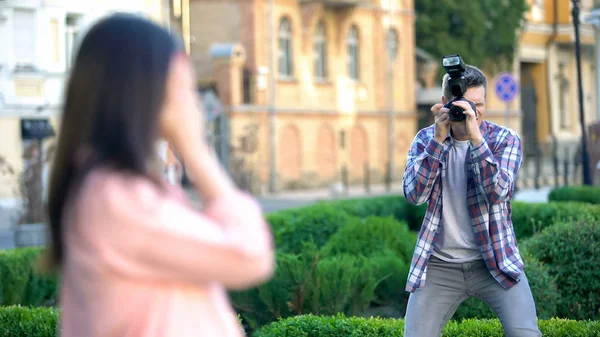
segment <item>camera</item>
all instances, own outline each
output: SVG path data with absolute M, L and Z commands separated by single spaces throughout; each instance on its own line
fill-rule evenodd
M 451 89 L 452 95 L 456 98 L 444 105 L 444 108 L 449 109 L 449 117 L 452 122 L 461 122 L 466 119 L 466 115 L 463 113 L 464 109 L 458 106 L 455 106 L 451 103 L 458 101 L 465 101 L 469 103 L 473 110 L 476 112 L 476 108 L 473 102 L 470 101 L 463 97 L 464 94 L 467 90 L 467 82 L 464 73 L 466 69 L 465 64 L 459 54 L 452 55 L 443 56 L 442 63 L 443 67 L 449 76 L 447 85 Z

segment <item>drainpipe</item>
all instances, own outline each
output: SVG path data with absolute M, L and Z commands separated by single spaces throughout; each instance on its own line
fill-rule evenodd
M 268 7 L 269 16 L 268 14 L 269 47 L 268 51 L 269 59 L 269 82 L 268 105 L 269 127 L 269 191 L 272 195 L 277 192 L 276 183 L 277 174 L 276 170 L 277 166 L 276 154 L 275 105 L 275 87 L 274 48 L 275 41 L 274 24 L 275 17 L 274 8 L 274 0 L 269 0 Z
M 391 185 L 394 181 L 395 177 L 395 162 L 394 154 L 395 150 L 394 133 L 395 116 L 394 109 L 394 72 L 393 74 L 395 57 L 396 55 L 391 54 L 390 46 L 386 44 L 390 42 L 388 36 L 393 28 L 393 17 L 394 19 L 393 3 L 389 2 L 389 22 L 388 31 L 386 32 L 385 39 L 386 43 L 384 44 L 388 62 L 388 70 L 387 68 L 388 75 L 388 129 L 387 137 L 388 149 L 388 178 L 390 183 L 387 187 L 389 193 L 391 190 Z

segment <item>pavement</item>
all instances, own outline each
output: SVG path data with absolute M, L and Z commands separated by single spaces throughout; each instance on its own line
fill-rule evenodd
M 365 191 L 364 186 L 354 186 L 349 189 L 348 193 L 341 195 L 333 195 L 330 189 L 319 189 L 283 192 L 276 195 L 269 195 L 261 196 L 257 198 L 262 206 L 264 212 L 268 213 L 286 209 L 307 206 L 321 201 L 337 199 L 358 198 L 403 194 L 401 185 L 397 184 L 391 186 L 391 191 L 387 191 L 385 185 L 372 185 L 369 192 Z M 527 202 L 547 202 L 549 193 L 551 189 L 550 187 L 536 189 L 523 189 L 517 192 L 513 200 Z M 9 249 L 14 248 L 14 232 L 10 229 L 0 229 L 0 250 Z M 189 196 L 196 199 L 193 191 Z

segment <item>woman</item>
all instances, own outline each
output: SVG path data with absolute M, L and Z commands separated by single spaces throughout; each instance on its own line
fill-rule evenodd
M 270 233 L 259 206 L 251 197 L 237 190 L 210 153 L 202 135 L 202 116 L 195 91 L 191 66 L 175 39 L 166 31 L 147 20 L 130 15 L 114 15 L 93 26 L 81 43 L 68 85 L 60 135 L 51 179 L 49 210 L 52 239 L 51 254 L 53 265 L 61 270 L 61 337 L 160 336 L 240 336 L 241 329 L 227 298 L 226 289 L 245 289 L 266 281 L 272 274 L 274 262 Z M 168 140 L 182 156 L 205 206 L 203 213 L 194 211 L 187 203 L 180 189 L 163 181 L 156 147 L 159 137 Z

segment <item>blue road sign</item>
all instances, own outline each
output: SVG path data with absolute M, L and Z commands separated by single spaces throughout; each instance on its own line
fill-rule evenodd
M 508 103 L 508 102 L 512 101 L 518 92 L 518 86 L 513 76 L 509 73 L 501 73 L 497 78 L 495 86 L 495 91 L 500 100 Z

